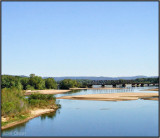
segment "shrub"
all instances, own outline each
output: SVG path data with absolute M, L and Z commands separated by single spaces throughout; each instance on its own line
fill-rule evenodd
M 26 88 L 26 90 L 34 90 L 34 87 L 30 85 L 27 85 Z
M 15 114 L 14 115 L 24 112 L 26 112 L 28 108 L 28 103 L 26 99 L 24 97 L 23 91 L 20 90 L 14 87 L 10 88 L 6 88 L 2 89 L 2 103 L 1 107 L 2 115 L 7 116 L 5 115 L 9 116 L 7 115 L 11 115 Z
M 48 106 L 53 105 L 55 104 L 55 100 L 56 100 L 54 96 L 52 95 L 45 95 L 37 93 L 29 95 L 28 99 L 29 103 L 30 106 L 33 107 L 44 107 Z

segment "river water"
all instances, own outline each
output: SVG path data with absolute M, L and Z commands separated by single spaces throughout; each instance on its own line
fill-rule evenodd
M 32 119 L 27 122 L 16 126 L 2 131 L 2 136 L 158 136 L 158 101 L 150 100 L 144 100 L 122 101 L 114 102 L 110 101 L 106 101 L 74 100 L 60 99 L 62 100 L 57 100 L 62 107 L 55 112 L 43 115 L 39 117 Z M 106 93 L 129 92 L 152 92 L 156 93 L 158 91 L 142 91 L 143 89 L 156 88 L 154 87 L 136 87 L 134 88 L 130 87 L 127 89 L 123 89 L 101 90 L 81 90 L 70 92 L 63 94 L 57 94 L 56 97 L 62 96 L 91 94 Z

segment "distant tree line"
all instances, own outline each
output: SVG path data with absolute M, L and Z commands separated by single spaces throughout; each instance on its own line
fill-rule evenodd
M 159 78 L 158 77 L 156 78 L 139 78 L 134 80 L 135 83 L 159 83 Z
M 54 78 L 48 78 L 44 79 L 41 77 L 34 74 L 30 74 L 30 77 L 22 77 L 18 76 L 4 75 L 1 76 L 1 85 L 2 89 L 4 88 L 8 88 L 15 87 L 19 89 L 28 90 L 32 90 L 37 89 L 41 90 L 46 89 L 57 89 L 57 88 L 61 89 L 78 88 L 84 88 L 88 87 L 88 83 L 89 85 L 92 81 L 93 80 L 89 80 L 79 79 L 80 80 L 65 79 L 61 81 L 55 81 Z M 157 83 L 159 82 L 159 78 L 137 78 L 139 79 L 132 80 L 132 82 L 139 83 Z M 124 82 L 127 80 L 120 79 L 119 81 L 123 83 Z M 114 81 L 113 79 L 112 81 Z
M 59 86 L 60 89 L 64 89 L 75 88 L 84 88 L 88 87 L 88 83 L 92 82 L 90 81 L 92 80 L 75 80 L 69 79 L 65 79 L 63 80 L 58 82 Z
M 56 82 L 54 79 L 55 78 L 48 78 L 44 79 L 41 77 L 34 74 L 30 74 L 30 77 L 13 76 L 9 75 L 2 75 L 1 78 L 1 88 L 10 88 L 15 87 L 19 89 L 26 90 L 32 90 L 37 89 L 41 90 L 46 89 L 57 89 L 59 84 L 59 88 L 61 89 L 65 89 L 74 88 L 76 87 L 79 88 L 83 88 L 87 87 L 87 84 L 92 80 L 79 80 L 65 79 L 61 81 Z
M 99 80 L 95 81 L 97 80 L 91 82 L 91 84 L 94 84 L 92 85 L 99 83 L 100 84 L 104 84 L 102 83 L 110 85 L 118 83 L 119 84 L 125 84 L 140 83 L 158 83 L 159 82 L 159 78 L 136 78 L 138 79 L 130 80 L 123 79 L 115 80 Z
M 1 78 L 1 85 L 2 89 L 4 88 L 8 88 L 15 87 L 19 89 L 27 90 L 40 89 L 38 90 L 47 89 L 57 89 L 57 85 L 56 81 L 52 78 L 48 78 L 44 79 L 43 78 L 39 76 L 35 76 L 35 74 L 30 74 L 30 77 L 22 77 L 18 76 L 2 75 Z

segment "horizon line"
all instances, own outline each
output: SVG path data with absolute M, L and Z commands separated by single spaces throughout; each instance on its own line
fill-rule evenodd
M 126 77 L 135 77 L 139 76 L 150 77 L 159 77 L 159 75 L 148 76 L 146 75 L 136 75 L 132 76 L 112 76 L 114 77 L 106 76 L 40 76 L 43 77 L 104 77 L 113 78 Z M 6 74 L 0 74 L 3 75 L 18 76 L 28 76 L 29 78 L 29 75 L 14 75 Z M 35 74 L 35 76 L 39 76 L 41 75 L 37 75 Z M 30 74 L 34 74 L 35 73 L 32 73 Z

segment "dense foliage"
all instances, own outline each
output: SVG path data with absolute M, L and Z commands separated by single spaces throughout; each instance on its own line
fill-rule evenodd
M 1 78 L 1 88 L 7 88 L 16 87 L 20 89 L 23 87 L 20 81 L 20 77 L 18 76 L 12 76 L 6 75 L 2 75 Z
M 54 103 L 56 99 L 55 98 L 53 95 L 45 95 L 37 93 L 29 95 L 28 100 L 30 106 L 33 107 L 40 107 L 43 108 L 41 107 L 52 106 L 53 105 L 53 101 Z
M 1 116 L 3 116 L 5 118 L 9 118 L 9 120 L 5 122 L 2 122 L 2 125 L 5 125 L 10 122 L 15 121 L 22 120 L 28 117 L 31 109 L 36 108 L 52 108 L 54 109 L 60 107 L 60 105 L 55 103 L 56 101 L 55 97 L 52 95 L 46 95 L 40 94 L 38 93 L 29 95 L 27 99 L 24 95 L 24 90 L 43 89 L 55 89 L 57 88 L 57 84 L 53 78 L 42 79 L 44 78 L 37 76 L 36 76 L 33 74 L 31 74 L 30 77 L 22 77 L 18 76 L 2 75 L 1 78 L 1 87 L 2 89 L 1 94 L 2 98 L 1 107 Z
M 25 112 L 28 110 L 28 104 L 27 99 L 24 98 L 24 95 L 23 91 L 20 90 L 14 87 L 10 88 L 6 88 L 2 89 L 2 97 L 1 110 L 2 116 L 15 115 Z
M 55 80 L 52 78 L 43 79 L 43 78 L 39 76 L 35 76 L 34 74 L 31 74 L 30 77 L 22 77 L 18 76 L 2 75 L 1 81 L 2 79 L 2 83 L 1 85 L 2 89 L 4 88 L 8 88 L 15 87 L 19 89 L 27 90 L 40 89 L 38 90 L 47 89 L 55 89 L 57 88 L 57 84 Z
M 85 88 L 89 86 L 87 85 L 91 83 L 91 80 L 79 79 L 81 80 L 75 80 L 80 84 L 80 88 Z
M 14 116 L 22 114 L 30 110 L 27 109 L 29 109 L 37 107 L 43 108 L 56 106 L 55 102 L 56 100 L 54 96 L 52 95 L 46 95 L 40 94 L 38 93 L 29 95 L 28 98 L 26 98 L 24 97 L 24 93 L 23 91 L 18 89 L 14 87 L 10 88 L 6 88 L 2 89 L 2 104 L 1 106 L 2 116 Z
M 59 82 L 58 81 L 59 87 L 60 89 L 64 89 L 75 88 L 84 88 L 88 87 L 88 84 L 92 81 L 90 80 L 82 80 L 84 79 L 80 80 L 75 80 L 69 79 L 65 79 L 63 80 Z
M 159 83 L 159 78 L 137 78 L 139 79 L 135 79 L 134 82 L 139 83 Z
M 60 89 L 66 89 L 73 88 L 80 87 L 81 84 L 75 80 L 67 79 L 63 79 L 65 80 L 60 81 L 59 86 Z
M 57 84 L 55 80 L 52 78 L 48 78 L 46 79 L 45 80 L 45 87 L 48 89 L 56 89 L 57 88 Z

